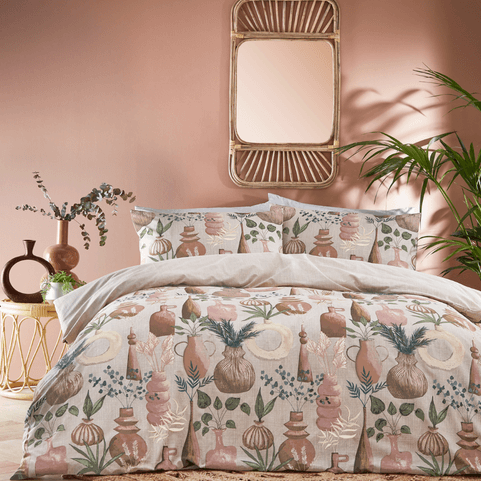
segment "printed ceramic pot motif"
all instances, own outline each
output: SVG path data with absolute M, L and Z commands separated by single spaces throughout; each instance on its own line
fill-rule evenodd
M 151 380 L 146 385 L 147 392 L 145 396 L 146 403 L 146 408 L 148 412 L 147 416 L 147 420 L 151 425 L 156 426 L 163 425 L 167 422 L 165 416 L 169 411 L 171 406 L 169 401 L 170 399 L 170 383 L 165 372 L 163 371 L 153 371 Z
M 236 460 L 237 456 L 237 450 L 235 446 L 225 446 L 223 440 L 223 435 L 226 429 L 212 429 L 215 435 L 216 441 L 215 449 L 211 450 L 207 452 L 205 462 L 206 468 L 212 469 L 233 470 L 237 468 Z
M 342 315 L 338 313 L 345 310 L 342 308 L 336 308 L 332 306 L 328 306 L 328 312 L 321 314 L 320 319 L 321 330 L 326 336 L 335 338 L 340 337 L 346 337 L 346 318 Z
M 382 363 L 386 360 L 389 355 L 388 349 L 383 346 L 376 346 L 373 340 L 359 340 L 359 346 L 350 346 L 346 351 L 346 356 L 355 363 L 356 374 L 361 382 L 365 381 L 366 376 L 371 378 L 371 382 L 375 384 L 379 381 L 382 371 Z M 349 355 L 349 351 L 353 348 L 358 348 L 359 350 L 354 361 Z M 386 353 L 385 357 L 381 360 L 380 356 L 377 350 L 379 348 L 384 349 Z
M 350 213 L 342 217 L 340 227 L 340 233 L 339 237 L 345 241 L 350 241 L 355 240 L 359 230 L 360 223 L 359 214 L 355 213 Z
M 393 324 L 400 325 L 406 325 L 408 320 L 401 309 L 395 309 L 391 308 L 385 304 L 381 304 L 381 310 L 377 310 L 376 313 L 378 319 L 381 324 L 388 326 L 392 326 Z
M 208 306 L 207 309 L 208 317 L 212 320 L 217 322 L 221 322 L 222 320 L 229 321 L 229 320 L 234 321 L 237 319 L 237 313 L 236 306 L 231 304 L 223 304 L 220 300 L 216 300 L 214 306 Z
M 320 229 L 319 234 L 315 237 L 316 241 L 314 242 L 315 246 L 308 254 L 323 257 L 328 257 L 337 258 L 338 254 L 336 249 L 332 246 L 333 242 L 331 241 L 332 237 L 328 235 L 330 234 L 328 229 Z
M 215 344 L 211 341 L 203 341 L 202 336 L 198 336 L 187 336 L 187 341 L 182 341 L 176 344 L 174 348 L 175 353 L 183 358 L 184 369 L 187 375 L 190 375 L 192 369 L 196 369 L 200 379 L 206 376 L 210 363 L 210 357 L 212 357 L 216 350 Z M 207 343 L 212 344 L 214 348 L 212 353 L 209 354 L 205 345 Z M 186 344 L 183 354 L 179 354 L 177 347 L 182 344 Z
M 175 333 L 175 314 L 169 310 L 174 308 L 177 306 L 161 305 L 159 311 L 151 315 L 150 320 L 149 331 L 157 337 L 166 336 L 171 335 Z
M 68 466 L 66 452 L 66 446 L 60 446 L 54 447 L 52 443 L 52 438 L 46 439 L 47 448 L 47 452 L 43 455 L 38 456 L 35 463 L 35 470 L 36 476 L 53 475 L 60 475 L 68 472 Z
M 197 256 L 201 256 L 206 254 L 206 249 L 204 245 L 199 241 L 200 239 L 193 226 L 184 226 L 184 230 L 181 234 L 181 244 L 177 248 L 175 255 L 177 258 Z
M 216 366 L 214 372 L 214 381 L 218 390 L 224 393 L 240 393 L 249 391 L 252 387 L 255 381 L 255 372 L 252 364 L 248 360 L 244 359 L 245 353 L 241 346 L 237 347 L 226 346 L 223 352 L 224 358 Z

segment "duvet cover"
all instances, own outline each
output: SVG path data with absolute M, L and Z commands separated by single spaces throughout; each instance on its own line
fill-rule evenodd
M 38 386 L 25 421 L 23 460 L 12 480 L 67 474 L 108 474 L 191 468 L 270 471 L 288 470 L 307 471 L 449 474 L 481 474 L 481 451 L 476 440 L 481 434 L 481 328 L 481 293 L 448 280 L 395 267 L 304 255 L 262 254 L 235 254 L 226 256 L 183 258 L 125 269 L 99 279 L 56 301 L 56 307 L 69 350 Z

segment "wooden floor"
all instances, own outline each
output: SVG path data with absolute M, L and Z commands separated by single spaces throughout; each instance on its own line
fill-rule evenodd
M 22 445 L 23 423 L 27 409 L 30 405 L 30 401 L 13 400 L 0 395 L 0 481 L 8 481 L 18 468 L 22 455 Z

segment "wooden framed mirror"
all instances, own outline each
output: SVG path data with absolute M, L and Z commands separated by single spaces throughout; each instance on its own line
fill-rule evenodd
M 230 110 L 230 148 L 229 171 L 232 180 L 239 186 L 254 188 L 325 188 L 332 183 L 337 173 L 338 159 L 334 149 L 339 146 L 340 74 L 339 45 L 339 10 L 335 0 L 238 0 L 232 10 Z

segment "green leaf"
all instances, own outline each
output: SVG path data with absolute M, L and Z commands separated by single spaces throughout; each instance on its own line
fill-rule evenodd
M 399 237 L 400 235 L 400 231 L 397 229 L 396 229 L 393 234 L 395 235 L 393 236 Z
M 236 427 L 236 425 L 234 421 L 232 420 L 228 420 L 226 423 L 226 427 L 231 429 L 235 429 Z
M 211 400 L 210 396 L 198 389 L 197 394 L 197 404 L 200 409 L 205 409 L 210 406 L 212 401 Z
M 53 415 L 51 411 L 50 411 L 46 413 L 45 417 L 45 421 L 47 422 L 51 421 L 51 420 L 53 417 Z
M 261 420 L 264 414 L 264 408 L 265 408 L 261 392 L 261 388 L 260 387 L 256 398 L 255 407 L 255 412 L 260 421 Z
M 34 434 L 35 439 L 41 439 L 43 434 L 44 434 L 45 430 L 45 428 L 41 427 L 37 429 Z
M 65 426 L 62 424 L 60 424 L 57 428 L 56 432 L 57 431 L 58 432 L 65 431 Z
M 216 410 L 218 410 L 222 409 L 223 405 L 222 401 L 218 398 L 220 397 L 216 397 L 215 402 L 214 400 L 214 405 L 213 405 Z
M 277 231 L 276 230 L 276 226 L 272 225 L 273 224 L 268 224 L 267 226 L 267 230 L 272 233 L 273 232 Z
M 437 417 L 437 421 L 436 424 L 438 424 L 442 422 L 446 417 L 449 406 L 448 406 L 440 412 Z
M 209 423 L 213 418 L 212 414 L 207 412 L 202 415 L 201 420 L 205 425 L 208 425 Z
M 378 433 L 376 436 L 376 442 L 378 442 L 382 439 L 384 438 L 384 434 L 381 432 L 382 433 Z
M 93 404 L 92 402 L 88 391 L 84 402 L 83 409 L 84 414 L 89 418 L 91 417 L 93 408 Z
M 247 403 L 243 403 L 240 407 L 241 411 L 248 415 L 249 416 L 251 412 L 251 408 L 250 407 Z
M 392 231 L 392 229 L 390 225 L 388 224 L 382 223 L 381 228 L 382 233 L 385 234 L 390 234 Z
M 263 417 L 264 417 L 272 411 L 274 407 L 277 397 L 275 397 L 266 404 L 264 410 Z
M 193 424 L 193 426 L 196 433 L 201 427 L 201 422 L 199 421 L 195 421 Z
M 77 406 L 71 406 L 68 410 L 70 414 L 75 415 L 73 416 L 78 416 L 79 412 L 79 410 Z
M 68 408 L 68 403 L 66 403 L 56 410 L 55 415 L 56 417 L 60 417 L 64 415 Z
M 103 397 L 96 401 L 96 402 L 93 406 L 91 416 L 95 415 L 98 411 L 102 408 L 104 400 L 106 396 L 105 394 Z
M 371 427 L 367 429 L 367 432 L 368 438 L 372 438 L 370 437 L 374 436 L 375 432 L 374 428 Z
M 415 416 L 422 420 L 423 421 L 425 420 L 425 416 L 423 410 L 419 408 L 415 410 Z
M 383 401 L 382 400 L 371 395 L 370 400 L 371 398 L 371 412 L 376 415 L 378 415 L 382 413 L 385 409 L 385 405 Z
M 397 409 L 391 401 L 388 407 L 388 414 L 390 414 L 392 416 L 396 414 L 397 413 Z
M 413 412 L 414 408 L 414 403 L 405 403 L 401 404 L 399 411 L 402 416 L 407 416 Z
M 246 221 L 246 226 L 249 228 L 253 228 L 257 227 L 257 223 L 251 219 L 247 218 Z
M 208 427 L 204 427 L 202 430 L 202 436 L 206 436 L 204 435 L 207 434 L 209 432 L 209 428 Z
M 377 429 L 382 432 L 384 427 L 388 424 L 387 423 L 386 419 L 382 418 L 380 418 L 376 420 L 375 425 L 376 429 Z
M 404 240 L 410 240 L 412 236 L 412 234 L 406 231 L 403 231 L 401 235 Z
M 225 403 L 225 406 L 227 410 L 231 411 L 235 410 L 238 406 L 240 402 L 240 398 L 235 398 L 231 397 L 233 398 L 228 398 Z
M 405 425 L 402 425 L 400 431 L 401 429 L 401 433 L 406 434 L 411 434 L 411 431 L 409 427 Z

